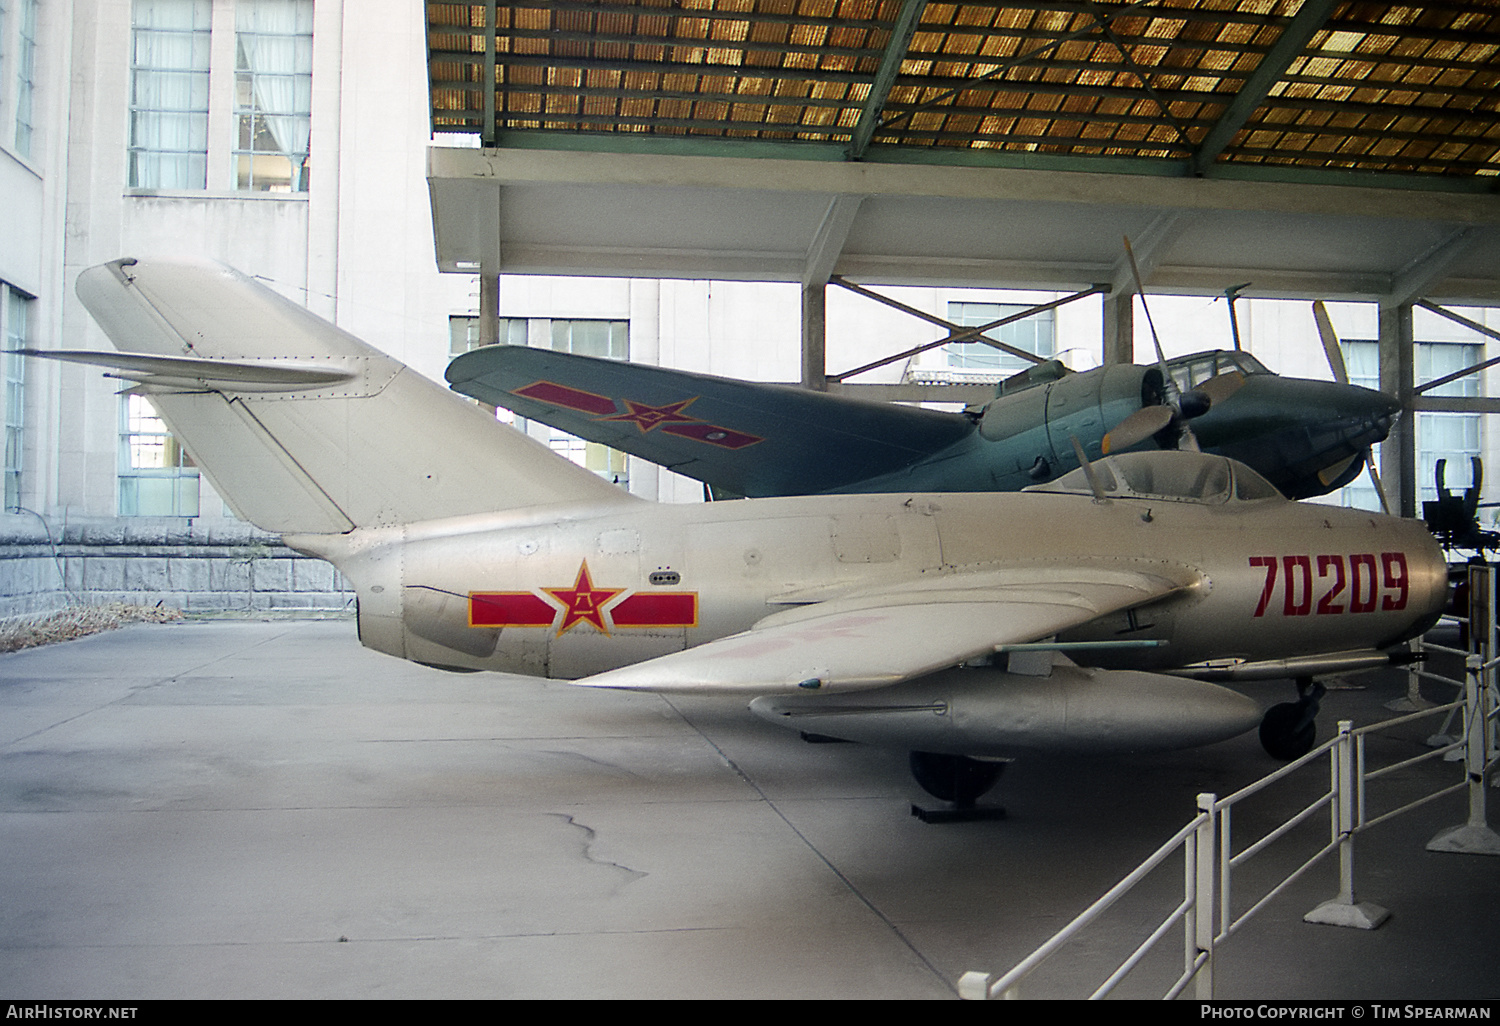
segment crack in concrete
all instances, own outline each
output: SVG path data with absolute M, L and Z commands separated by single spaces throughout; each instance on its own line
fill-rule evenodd
M 584 831 L 583 855 L 588 862 L 611 869 L 617 870 L 627 875 L 626 884 L 645 877 L 649 874 L 609 860 L 595 857 L 592 849 L 598 837 L 597 832 L 586 824 L 577 821 L 573 815 L 561 813 L 549 813 L 547 814 L 564 820 L 568 825 Z

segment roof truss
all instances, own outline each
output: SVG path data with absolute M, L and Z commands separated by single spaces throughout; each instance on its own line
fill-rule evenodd
M 1409 176 L 1437 184 L 1488 191 L 1500 180 L 1500 6 L 1480 0 L 1403 4 L 1342 0 L 1046 0 L 940 3 L 912 0 L 490 0 L 484 3 L 427 3 L 433 131 L 473 134 L 490 145 L 535 133 L 571 135 L 603 148 L 650 139 L 663 146 L 733 140 L 798 145 L 818 159 L 917 159 L 1035 167 L 1081 159 L 1145 163 L 1157 174 L 1283 177 L 1358 172 Z

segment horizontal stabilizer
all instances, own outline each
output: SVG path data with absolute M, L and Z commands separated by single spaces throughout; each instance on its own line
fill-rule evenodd
M 27 348 L 14 351 L 23 355 L 102 367 L 116 376 L 150 386 L 169 388 L 188 388 L 239 393 L 284 392 L 320 388 L 350 381 L 359 376 L 359 371 L 350 367 L 346 357 L 344 366 L 289 360 L 248 361 L 159 356 L 147 354 L 76 350 L 42 350 Z

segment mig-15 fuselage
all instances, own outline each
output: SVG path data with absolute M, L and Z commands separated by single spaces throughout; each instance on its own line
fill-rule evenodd
M 971 798 L 932 786 L 932 759 L 998 759 L 1038 750 L 1151 750 L 1203 744 L 1240 734 L 1260 719 L 1257 702 L 1205 680 L 1298 677 L 1385 664 L 1391 648 L 1433 622 L 1447 595 L 1442 553 L 1420 522 L 1288 501 L 1255 472 L 1219 455 L 1175 451 L 1120 453 L 1021 493 L 903 493 L 811 496 L 672 506 L 637 500 L 246 277 L 222 267 L 117 261 L 81 274 L 78 293 L 123 353 L 63 351 L 56 357 L 107 366 L 144 391 L 238 514 L 337 566 L 357 592 L 360 641 L 381 652 L 452 670 L 496 670 L 575 680 L 583 686 L 737 695 L 765 718 L 802 731 L 928 752 L 917 777 L 939 797 Z

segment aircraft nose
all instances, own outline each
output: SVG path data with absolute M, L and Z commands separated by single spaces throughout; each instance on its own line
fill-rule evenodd
M 1352 445 L 1361 448 L 1384 441 L 1402 410 L 1397 400 L 1382 392 L 1358 386 L 1325 381 L 1292 379 L 1267 376 L 1264 383 L 1269 386 L 1257 400 L 1275 409 L 1288 420 L 1314 430 L 1335 430 Z
M 1385 393 L 1330 381 L 1306 381 L 1299 397 L 1308 420 L 1340 420 L 1352 426 L 1362 425 L 1374 436 L 1373 441 L 1384 441 L 1401 412 L 1401 404 Z

